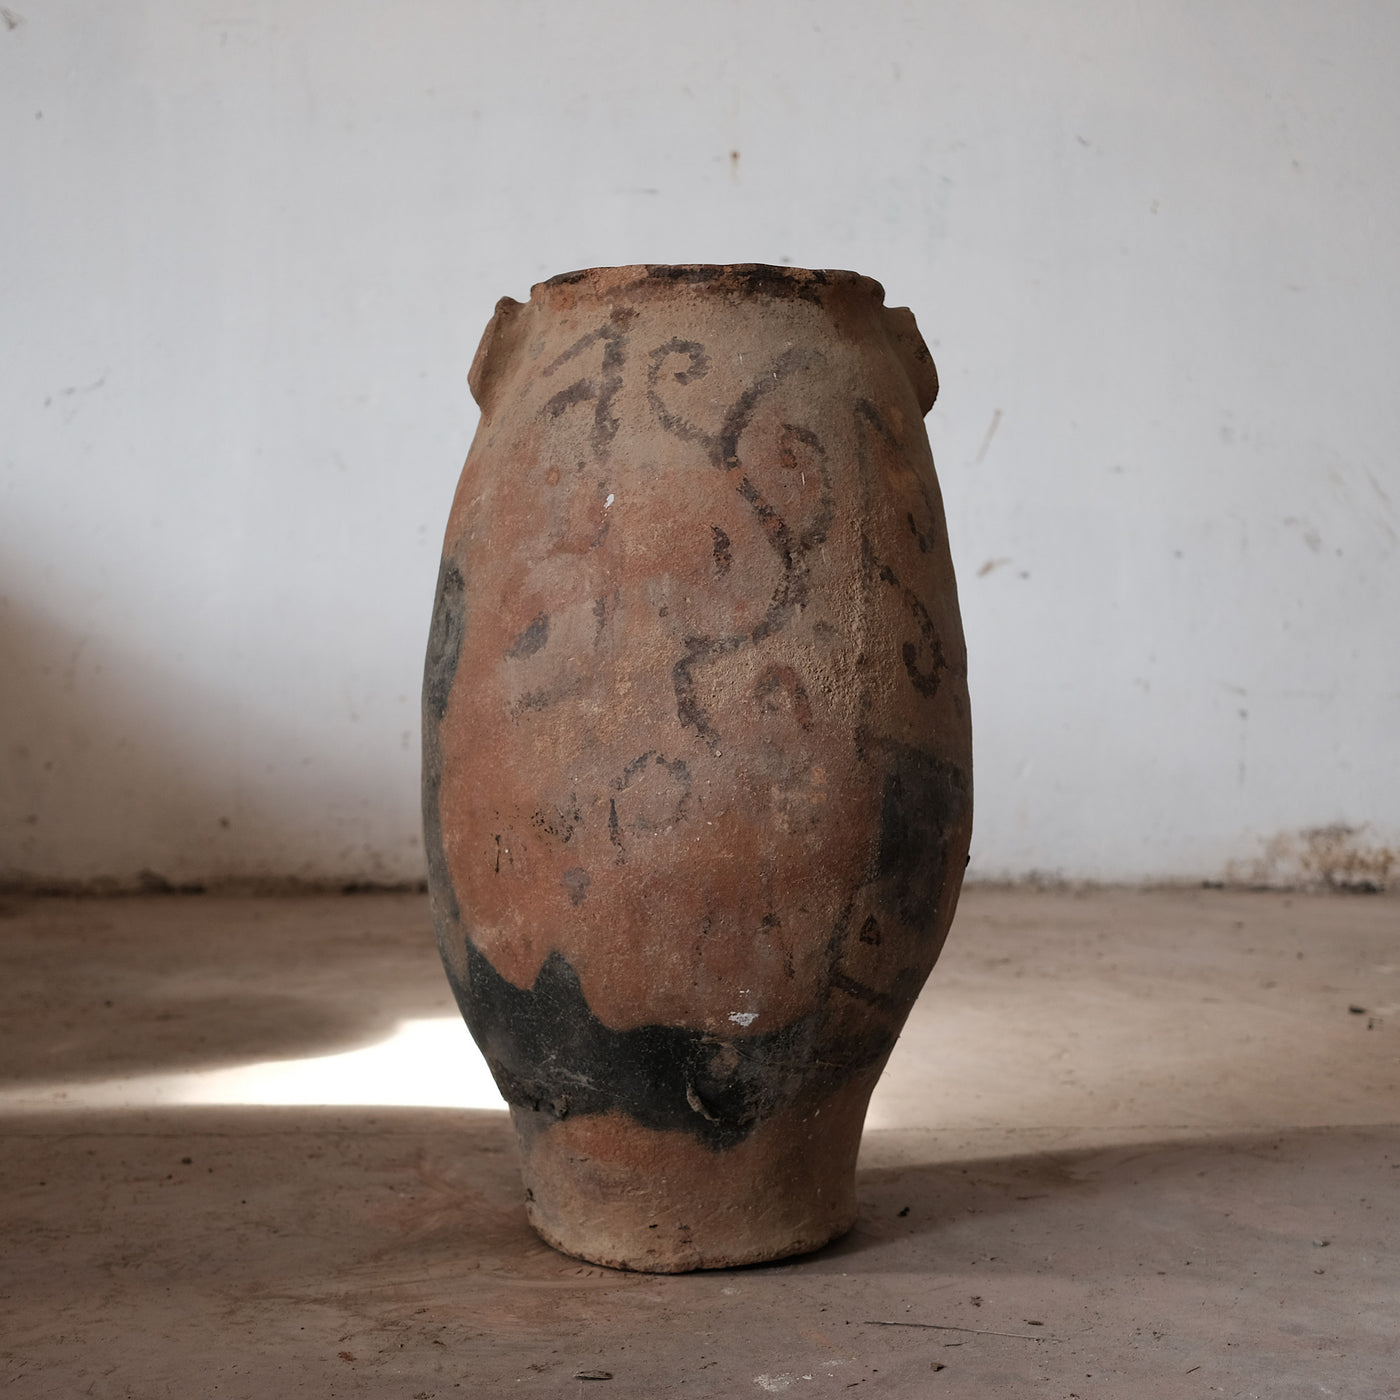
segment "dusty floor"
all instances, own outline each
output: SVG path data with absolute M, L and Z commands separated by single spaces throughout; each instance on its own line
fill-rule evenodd
M 1400 1397 L 1400 901 L 1387 897 L 1181 892 L 1040 893 L 972 890 L 873 1106 L 861 1166 L 862 1221 L 848 1238 L 816 1255 L 776 1266 L 663 1278 L 616 1273 L 573 1262 L 537 1242 L 523 1220 L 508 1122 L 498 1109 L 424 1106 L 492 1101 L 452 1015 L 421 898 L 10 900 L 0 911 L 0 1386 L 8 1396 L 615 1396 L 1177 1397 Z M 337 1107 L 298 1106 L 338 1067 Z

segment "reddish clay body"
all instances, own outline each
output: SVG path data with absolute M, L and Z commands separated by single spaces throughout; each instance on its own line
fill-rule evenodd
M 483 415 L 450 513 L 424 683 L 424 807 L 436 932 L 454 992 L 515 1116 L 532 1224 L 562 1251 L 604 1264 L 661 1272 L 746 1263 L 817 1248 L 853 1223 L 855 1160 L 867 1098 L 945 938 L 960 888 L 971 829 L 971 763 L 965 656 L 941 501 L 922 420 L 938 389 L 933 365 L 909 311 L 885 308 L 880 284 L 852 273 L 749 266 L 593 268 L 538 285 L 527 304 L 501 300 L 470 375 Z

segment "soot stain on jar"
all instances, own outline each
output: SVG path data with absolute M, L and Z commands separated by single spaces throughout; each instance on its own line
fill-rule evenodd
M 466 625 L 467 604 L 464 577 L 457 561 L 444 557 L 440 567 L 425 663 L 422 714 L 422 815 L 435 930 L 441 947 L 447 934 L 459 921 L 460 911 L 445 852 L 440 806 L 440 794 L 443 764 L 439 729 L 447 712 L 459 662 Z
M 811 1073 L 796 1067 L 810 1064 L 818 1023 L 813 1015 L 776 1030 L 724 1041 L 705 1031 L 655 1025 L 617 1031 L 602 1024 L 588 1005 L 576 971 L 562 952 L 551 952 L 528 990 L 503 978 L 468 938 L 464 978 L 447 965 L 452 989 L 508 1104 L 556 1120 L 566 1116 L 622 1112 L 649 1129 L 688 1132 L 712 1150 L 722 1151 L 743 1141 L 763 1119 L 817 1088 L 828 1089 L 853 1069 L 825 1055 L 828 1067 L 815 1084 Z M 691 1100 L 698 1097 L 708 1112 L 698 1112 Z
M 970 804 L 969 784 L 962 770 L 950 762 L 906 745 L 896 745 L 898 753 L 884 781 L 874 875 L 890 908 L 910 927 L 925 927 L 934 919 L 944 886 L 949 836 L 963 824 Z
M 505 653 L 507 659 L 525 659 L 535 655 L 546 645 L 549 636 L 550 618 L 548 613 L 541 611 L 515 639 Z

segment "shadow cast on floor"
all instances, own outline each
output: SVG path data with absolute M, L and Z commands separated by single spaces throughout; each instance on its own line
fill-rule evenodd
M 406 1018 L 458 1015 L 435 949 L 425 895 L 360 894 L 342 897 L 135 896 L 112 899 L 10 897 L 0 911 L 0 1085 L 227 1066 L 242 1061 L 321 1055 L 383 1040 Z
M 930 1133 L 926 1159 L 860 1173 L 861 1220 L 847 1238 L 809 1257 L 745 1269 L 659 1277 L 607 1270 L 555 1253 L 528 1229 L 507 1115 L 439 1110 L 209 1108 L 107 1115 L 46 1115 L 7 1123 L 3 1191 L 6 1293 L 24 1303 L 7 1324 L 8 1352 L 34 1374 L 75 1383 L 89 1375 L 70 1344 L 75 1328 L 128 1384 L 150 1379 L 155 1353 L 172 1382 L 224 1374 L 270 1385 L 277 1369 L 352 1367 L 373 1394 L 441 1393 L 442 1377 L 467 1367 L 477 1384 L 539 1394 L 603 1356 L 634 1383 L 610 1394 L 727 1394 L 724 1386 L 830 1362 L 853 1384 L 860 1366 L 911 1386 L 947 1353 L 966 1366 L 977 1352 L 986 1384 L 1003 1375 L 1002 1394 L 1033 1393 L 1037 1378 L 1094 1375 L 1139 1383 L 1159 1366 L 1239 1377 L 1266 1364 L 1278 1380 L 1270 1395 L 1302 1395 L 1342 1347 L 1348 1376 L 1377 1377 L 1393 1340 L 1393 1301 L 1400 1293 L 1400 1128 L 1316 1129 L 941 1161 Z

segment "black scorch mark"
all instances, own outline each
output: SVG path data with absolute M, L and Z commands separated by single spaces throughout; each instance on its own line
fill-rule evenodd
M 452 558 L 443 558 L 439 574 L 425 660 L 422 703 L 422 815 L 433 921 L 440 947 L 445 947 L 460 919 L 460 910 L 448 867 L 443 839 L 440 805 L 443 760 L 439 728 L 447 712 L 458 667 L 467 618 L 466 586 L 460 565 Z
M 884 740 L 878 746 L 887 752 L 889 766 L 884 782 L 873 881 L 880 889 L 883 904 L 909 927 L 923 931 L 932 925 L 945 887 L 950 843 L 965 829 L 971 810 L 971 787 L 967 774 L 955 764 L 911 746 Z
M 505 1099 L 519 1111 L 538 1113 L 545 1123 L 567 1117 L 619 1112 L 652 1130 L 687 1132 L 716 1153 L 739 1145 L 756 1126 L 805 1094 L 827 1094 L 855 1070 L 876 1061 L 888 1051 L 894 1037 L 874 1037 L 851 1056 L 844 1045 L 824 1044 L 815 1014 L 773 1031 L 722 1039 L 704 1031 L 650 1024 L 619 1032 L 604 1025 L 589 1007 L 575 969 L 559 951 L 549 955 L 529 989 L 507 981 L 468 938 L 459 943 L 464 957 L 446 960 L 454 995 Z
M 545 645 L 548 639 L 550 622 L 549 614 L 541 611 L 517 637 L 504 654 L 508 659 L 525 659 L 538 653 Z

